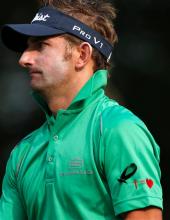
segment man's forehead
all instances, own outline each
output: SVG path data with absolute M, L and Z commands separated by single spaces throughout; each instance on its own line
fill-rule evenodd
M 56 38 L 56 39 L 59 38 L 63 37 L 63 35 L 56 35 L 52 36 L 48 36 L 34 37 L 28 37 L 28 41 L 26 42 L 34 43 L 42 41 L 45 41 Z

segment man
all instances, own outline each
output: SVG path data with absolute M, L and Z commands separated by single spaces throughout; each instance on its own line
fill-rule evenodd
M 31 79 L 30 83 L 33 90 L 33 94 L 46 115 L 47 121 L 38 129 L 23 139 L 14 149 L 9 159 L 3 183 L 3 191 L 0 203 L 0 220 L 51 220 L 55 219 L 62 220 L 85 220 L 89 219 L 96 220 L 116 220 L 120 219 L 129 220 L 162 220 L 162 194 L 160 182 L 159 155 L 159 149 L 152 136 L 142 121 L 128 110 L 106 96 L 103 89 L 107 82 L 107 77 L 113 45 L 117 38 L 112 22 L 115 17 L 115 10 L 110 4 L 102 0 L 97 1 L 79 0 L 70 1 L 66 0 L 43 1 L 44 6 L 38 12 L 30 24 L 10 25 L 4 25 L 1 35 L 4 43 L 8 48 L 22 53 L 19 63 L 23 67 L 27 68 Z

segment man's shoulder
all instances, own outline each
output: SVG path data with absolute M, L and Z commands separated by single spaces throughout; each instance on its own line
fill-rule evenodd
M 44 139 L 45 137 L 45 135 L 48 129 L 47 128 L 47 123 L 45 123 L 40 127 L 31 132 L 20 140 L 15 146 L 11 154 L 16 155 L 18 157 L 20 155 L 24 154 L 27 149 L 31 147 L 34 147 L 34 144 L 33 144 L 37 139 L 41 139 L 41 135 Z
M 46 135 L 48 130 L 47 127 L 48 126 L 47 123 L 44 123 L 41 127 L 33 131 L 26 136 L 19 142 L 16 144 L 11 153 L 8 162 L 8 167 L 14 171 L 16 177 L 17 177 L 22 165 L 25 160 L 27 156 L 31 151 L 32 149 L 37 147 L 40 140 L 44 140 L 47 135 Z M 11 172 L 10 170 L 9 172 Z
M 135 114 L 132 111 L 116 102 L 113 100 L 108 99 L 103 105 L 102 113 L 101 114 L 101 118 L 103 126 L 103 127 L 107 128 L 122 127 L 123 129 L 123 125 L 127 125 L 134 124 L 144 127 L 146 126 L 142 120 Z

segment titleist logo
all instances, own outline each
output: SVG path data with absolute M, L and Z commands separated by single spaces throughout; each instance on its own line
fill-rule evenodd
M 37 13 L 31 23 L 33 23 L 35 21 L 47 21 L 48 17 L 49 19 L 50 17 L 48 14 L 44 15 L 41 13 Z
M 96 45 L 99 44 L 99 47 L 102 48 L 104 44 L 94 36 L 93 38 L 90 34 L 87 33 L 78 26 L 74 25 L 75 26 L 71 29 L 78 32 L 79 32 L 79 34 L 85 37 L 85 38 L 91 40 L 89 39 L 93 39 L 93 40 Z

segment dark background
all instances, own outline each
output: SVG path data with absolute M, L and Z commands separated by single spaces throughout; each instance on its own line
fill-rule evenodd
M 118 35 L 119 41 L 114 50 L 114 67 L 108 88 L 109 94 L 140 117 L 146 124 L 160 146 L 161 152 L 162 183 L 164 194 L 164 220 L 170 219 L 170 204 L 168 199 L 170 196 L 170 176 L 168 159 L 170 159 L 169 147 L 170 127 L 170 119 L 169 115 L 170 111 L 169 101 L 170 79 L 170 24 L 170 1 L 166 0 L 162 1 L 154 0 L 116 0 L 111 2 L 116 6 L 118 15 L 115 25 Z M 30 95 L 29 80 L 25 70 L 21 69 L 17 64 L 19 55 L 12 52 L 5 48 L 0 40 L 0 190 L 7 160 L 11 151 L 20 139 L 26 135 L 31 131 L 37 128 L 43 123 L 44 117 L 43 113 L 39 110 L 36 104 Z M 9 23 L 22 23 L 31 21 L 36 12 L 37 2 L 32 0 L 27 1 L 17 0 L 15 1 L 2 1 L 0 8 L 0 24 Z

